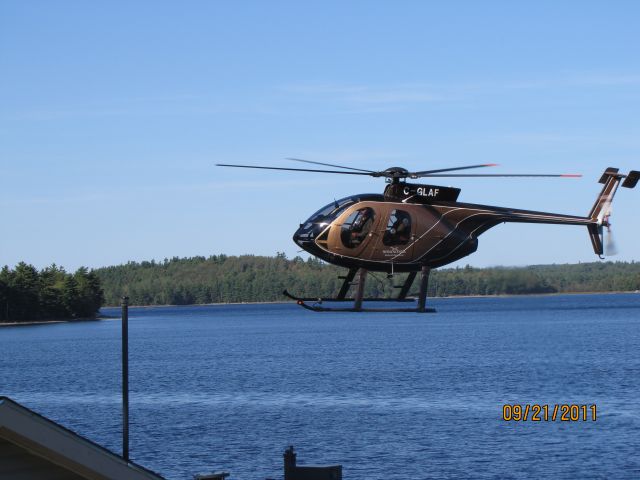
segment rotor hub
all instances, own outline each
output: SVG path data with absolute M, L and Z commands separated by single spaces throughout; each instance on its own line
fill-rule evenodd
M 406 169 L 401 167 L 390 167 L 383 171 L 384 176 L 391 178 L 406 178 L 410 176 L 410 172 Z

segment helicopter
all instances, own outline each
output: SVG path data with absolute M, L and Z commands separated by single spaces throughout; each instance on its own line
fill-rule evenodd
M 362 301 L 416 301 L 407 295 L 417 275 L 421 274 L 416 308 L 399 308 L 365 309 L 371 311 L 435 312 L 426 306 L 428 281 L 431 270 L 452 263 L 478 250 L 478 236 L 497 225 L 506 222 L 576 225 L 586 226 L 595 254 L 604 259 L 604 228 L 610 233 L 611 204 L 618 187 L 634 188 L 640 179 L 640 172 L 633 170 L 626 175 L 611 167 L 606 169 L 598 181 L 604 186 L 587 216 L 577 216 L 457 202 L 461 189 L 436 185 L 409 183 L 407 179 L 454 177 L 581 177 L 581 174 L 496 174 L 450 173 L 465 170 L 498 166 L 492 163 L 411 172 L 401 167 L 391 167 L 381 171 L 370 170 L 295 158 L 289 158 L 294 161 L 341 169 L 339 170 L 228 164 L 215 164 L 224 167 L 244 168 L 367 176 L 386 179 L 387 185 L 382 194 L 358 194 L 336 200 L 317 211 L 301 224 L 293 236 L 293 242 L 312 255 L 332 264 L 349 269 L 335 298 L 301 298 L 284 291 L 284 295 L 294 300 L 302 307 L 315 311 L 365 311 Z M 409 273 L 395 298 L 364 298 L 364 287 L 368 271 L 386 273 L 390 279 L 396 273 Z M 323 307 L 323 302 L 340 302 L 353 301 L 353 306 L 348 308 Z M 356 286 L 354 298 L 346 298 L 352 285 Z

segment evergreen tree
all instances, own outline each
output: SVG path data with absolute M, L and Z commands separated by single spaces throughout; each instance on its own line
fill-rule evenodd
M 46 268 L 39 272 L 31 265 L 21 262 L 12 270 L 5 266 L 0 271 L 0 322 L 19 322 L 39 320 L 50 320 L 72 318 L 94 318 L 105 300 L 99 277 L 92 271 L 82 268 L 72 276 L 55 265 Z

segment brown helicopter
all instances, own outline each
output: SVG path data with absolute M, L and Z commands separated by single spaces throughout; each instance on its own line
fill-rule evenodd
M 383 171 L 373 171 L 299 159 L 290 160 L 338 168 L 343 170 L 310 169 L 221 164 L 217 166 L 358 175 L 385 178 L 388 184 L 383 193 L 354 195 L 335 201 L 319 210 L 300 226 L 293 236 L 294 242 L 311 254 L 333 264 L 349 268 L 337 298 L 323 299 L 298 298 L 290 294 L 285 290 L 284 294 L 297 301 L 300 306 L 316 311 L 363 311 L 362 302 L 381 299 L 363 299 L 364 287 L 367 271 L 385 272 L 390 276 L 399 272 L 410 272 L 396 298 L 381 300 L 412 301 L 407 295 L 418 271 L 421 275 L 417 308 L 381 309 L 367 309 L 371 311 L 435 311 L 426 307 L 426 295 L 430 270 L 456 261 L 476 251 L 478 244 L 478 236 L 494 226 L 504 222 L 586 225 L 595 254 L 603 258 L 603 228 L 610 228 L 609 219 L 612 200 L 621 182 L 623 187 L 634 188 L 640 178 L 640 171 L 631 171 L 628 175 L 620 174 L 617 168 L 607 168 L 599 180 L 604 186 L 588 215 L 584 217 L 457 202 L 461 189 L 441 186 L 407 183 L 406 178 L 451 177 L 581 177 L 573 174 L 453 174 L 448 172 L 495 166 L 497 164 L 483 164 L 414 172 L 398 167 L 389 168 Z M 328 308 L 321 305 L 323 301 L 343 301 L 354 300 L 353 308 Z M 354 298 L 345 298 L 358 271 L 359 275 Z M 305 302 L 316 301 L 312 306 Z

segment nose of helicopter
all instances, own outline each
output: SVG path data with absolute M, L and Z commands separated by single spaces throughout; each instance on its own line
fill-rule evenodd
M 300 224 L 298 229 L 293 233 L 292 239 L 299 247 L 309 252 L 309 248 L 313 245 L 315 236 L 317 233 L 316 231 L 318 227 L 314 223 L 310 221 L 305 222 Z
M 302 223 L 299 228 L 295 231 L 292 238 L 295 243 L 302 248 L 304 248 L 304 244 L 307 243 L 303 240 L 304 230 L 304 226 Z
M 295 243 L 299 245 L 300 232 L 300 228 L 293 233 L 292 239 Z

